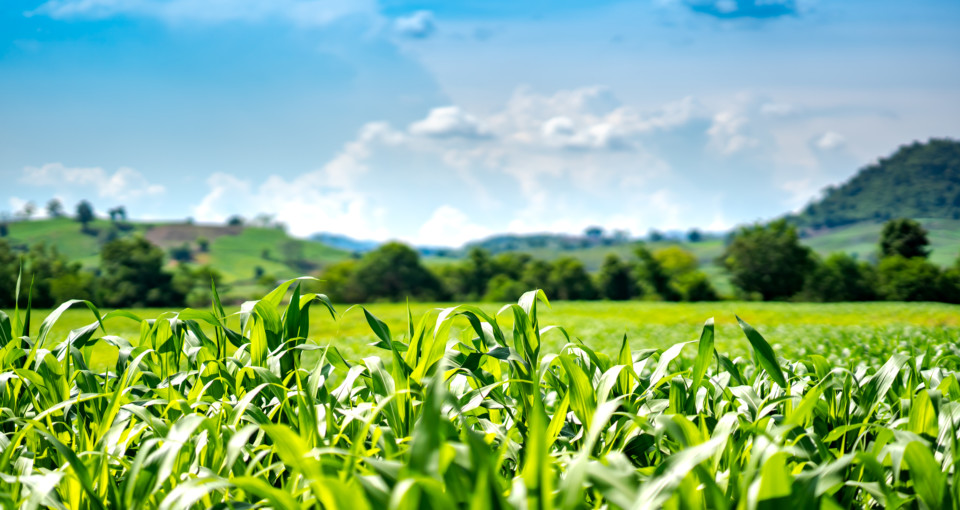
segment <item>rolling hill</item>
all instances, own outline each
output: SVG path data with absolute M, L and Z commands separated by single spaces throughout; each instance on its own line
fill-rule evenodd
M 220 271 L 227 283 L 238 284 L 255 281 L 257 272 L 279 278 L 293 277 L 314 272 L 323 266 L 349 257 L 350 253 L 319 243 L 290 237 L 282 230 L 275 228 L 177 223 L 126 222 L 115 224 L 106 220 L 95 220 L 84 233 L 76 221 L 66 218 L 14 222 L 9 224 L 9 233 L 5 240 L 12 245 L 24 249 L 41 241 L 53 246 L 70 259 L 81 262 L 85 267 L 94 268 L 99 264 L 99 248 L 111 238 L 141 235 L 165 250 L 186 244 L 190 250 L 191 264 L 203 265 L 208 264 Z M 208 251 L 202 251 L 197 240 L 208 240 Z
M 945 139 L 932 139 L 924 143 L 917 142 L 902 146 L 893 154 L 861 169 L 855 176 L 838 186 L 828 188 L 822 198 L 811 203 L 799 214 L 788 217 L 794 224 L 814 232 L 863 222 L 876 223 L 893 218 L 923 218 L 960 220 L 960 141 Z

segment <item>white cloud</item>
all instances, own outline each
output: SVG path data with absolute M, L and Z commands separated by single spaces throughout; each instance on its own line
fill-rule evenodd
M 435 246 L 461 246 L 467 242 L 489 236 L 494 233 L 490 228 L 472 222 L 467 215 L 455 207 L 448 205 L 442 205 L 434 211 L 430 217 L 420 228 L 416 238 L 412 241 L 418 245 Z
M 789 103 L 779 103 L 771 102 L 769 103 L 764 103 L 760 109 L 761 114 L 774 117 L 783 117 L 798 113 L 799 111 L 798 107 Z
M 383 226 L 384 209 L 371 203 L 368 197 L 354 186 L 356 179 L 369 171 L 366 161 L 370 154 L 372 145 L 396 143 L 399 135 L 382 123 L 369 123 L 362 128 L 356 139 L 346 144 L 342 150 L 323 167 L 289 179 L 276 175 L 271 175 L 258 185 L 225 173 L 215 173 L 206 180 L 210 190 L 193 210 L 193 216 L 200 221 L 223 221 L 229 216 L 238 212 L 251 216 L 261 212 L 269 212 L 278 221 L 285 224 L 293 235 L 306 236 L 319 231 L 343 232 L 355 237 L 382 240 L 390 236 Z
M 732 111 L 721 111 L 714 116 L 712 126 L 708 129 L 708 133 L 711 138 L 711 145 L 722 154 L 727 155 L 736 154 L 759 145 L 759 140 L 745 134 L 745 129 L 748 123 L 747 117 Z
M 274 175 L 258 182 L 217 174 L 209 178 L 210 191 L 193 212 L 199 220 L 221 220 L 236 212 L 251 216 L 262 211 L 272 212 L 298 236 L 328 230 L 362 238 L 383 239 L 395 237 L 420 244 L 454 245 L 499 231 L 528 232 L 548 231 L 579 232 L 592 223 L 642 234 L 650 229 L 727 228 L 736 221 L 780 214 L 785 206 L 800 206 L 821 183 L 815 156 L 802 165 L 777 162 L 783 140 L 770 134 L 787 124 L 776 115 L 790 110 L 743 94 L 709 106 L 690 96 L 646 111 L 622 104 L 604 87 L 588 87 L 543 95 L 520 88 L 501 109 L 476 113 L 457 105 L 435 108 L 402 130 L 383 122 L 369 123 L 321 168 L 293 177 Z M 817 150 L 813 141 L 824 132 L 821 128 L 790 123 L 791 137 L 808 143 L 800 147 L 809 154 Z M 760 198 L 747 204 L 722 198 L 721 190 L 734 181 L 740 192 Z
M 815 142 L 816 147 L 822 150 L 833 150 L 841 148 L 845 145 L 846 141 L 845 136 L 833 131 L 827 131 L 817 138 Z
M 410 125 L 408 130 L 413 134 L 439 138 L 485 138 L 490 135 L 475 117 L 465 112 L 459 106 L 449 106 L 431 109 L 427 117 Z
M 48 16 L 57 19 L 103 19 L 118 16 L 129 16 L 155 18 L 170 23 L 192 22 L 215 23 L 236 21 L 255 22 L 270 19 L 277 19 L 303 26 L 322 26 L 351 14 L 374 13 L 377 7 L 371 0 L 49 0 L 26 14 Z
M 422 39 L 430 36 L 435 32 L 436 28 L 433 12 L 422 10 L 414 13 L 408 16 L 397 18 L 394 22 L 394 29 L 401 35 L 408 37 Z
M 159 195 L 165 193 L 165 187 L 151 182 L 137 170 L 127 167 L 121 167 L 112 174 L 100 167 L 68 167 L 60 163 L 49 163 L 39 167 L 24 167 L 20 182 L 34 186 L 48 187 L 72 191 L 78 188 L 93 188 L 99 197 L 121 200 L 128 200 L 148 196 Z

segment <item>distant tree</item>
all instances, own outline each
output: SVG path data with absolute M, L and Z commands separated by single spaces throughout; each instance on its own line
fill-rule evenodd
M 669 278 L 696 270 L 698 266 L 698 262 L 696 258 L 693 254 L 679 246 L 674 245 L 656 250 L 652 255 Z
M 703 240 L 703 234 L 697 229 L 695 228 L 690 230 L 687 234 L 687 240 L 692 243 L 697 243 Z
M 409 298 L 422 301 L 441 299 L 446 295 L 439 279 L 422 265 L 418 253 L 408 246 L 394 241 L 383 245 L 365 255 L 359 262 L 348 283 L 363 294 L 358 301 L 386 300 L 399 301 Z
M 20 267 L 19 256 L 13 250 L 9 243 L 4 240 L 0 240 L 0 308 L 13 308 L 15 301 L 15 288 L 18 274 Z
M 251 222 L 253 226 L 263 228 L 269 228 L 274 220 L 274 215 L 269 214 L 265 213 L 260 213 L 255 216 Z
M 63 204 L 59 199 L 55 198 L 49 200 L 46 207 L 48 215 L 52 218 L 59 218 L 64 216 Z
M 596 239 L 602 238 L 604 234 L 604 228 L 597 226 L 591 226 L 585 229 L 584 234 L 587 238 Z
M 664 240 L 664 235 L 657 230 L 651 229 L 648 234 L 648 240 L 651 242 L 658 242 Z
M 210 266 L 202 266 L 194 269 L 186 265 L 179 265 L 170 282 L 172 289 L 179 295 L 185 296 L 187 306 L 198 308 L 210 305 L 212 301 L 212 293 L 211 284 L 216 285 L 218 289 L 222 289 L 222 274 Z
M 718 295 L 706 275 L 698 269 L 698 261 L 694 255 L 679 246 L 670 246 L 657 250 L 652 256 L 668 279 L 667 290 L 661 290 L 663 298 L 671 300 L 696 301 L 714 301 L 718 299 Z
M 461 299 L 474 300 L 483 298 L 486 293 L 488 283 L 495 273 L 492 259 L 488 251 L 478 247 L 472 247 L 468 252 L 465 261 L 461 264 L 459 269 L 448 274 L 447 280 L 456 287 L 448 289 Z
M 592 281 L 583 264 L 580 260 L 570 257 L 562 257 L 554 261 L 550 277 L 550 283 L 554 290 L 556 299 L 565 300 L 585 300 L 596 299 L 597 293 Z
M 81 270 L 80 263 L 71 262 L 54 247 L 43 243 L 34 244 L 26 253 L 19 253 L 13 250 L 6 241 L 0 241 L 0 307 L 8 307 L 13 305 L 17 277 L 22 268 L 24 279 L 21 288 L 21 296 L 24 300 L 29 292 L 33 306 L 39 308 L 50 308 L 71 298 L 90 299 L 91 275 Z M 65 284 L 71 280 L 83 282 L 73 290 L 64 290 Z
M 229 217 L 227 221 L 227 225 L 232 226 L 241 226 L 244 224 L 244 220 L 242 216 L 236 215 L 234 215 Z
M 81 274 L 81 265 L 76 262 L 71 262 L 53 246 L 41 242 L 32 246 L 23 258 L 24 274 L 29 276 L 33 281 L 32 298 L 33 305 L 39 307 L 52 307 L 68 299 L 78 298 L 82 299 L 90 297 L 89 286 L 85 292 L 79 292 L 75 295 L 64 295 L 62 289 L 66 280 L 75 279 L 89 283 L 89 278 Z M 61 278 L 65 279 L 58 285 L 60 292 L 54 293 L 53 283 Z
M 553 270 L 552 264 L 543 260 L 531 260 L 526 266 L 520 280 L 528 290 L 541 289 L 550 297 L 557 295 L 557 291 L 552 282 L 550 277 Z
M 869 301 L 877 298 L 877 280 L 876 269 L 871 265 L 865 262 L 859 262 L 853 257 L 845 253 L 835 253 L 822 261 L 815 259 L 815 266 L 808 276 L 801 297 L 805 300 L 823 302 Z
M 623 261 L 616 255 L 611 253 L 607 255 L 602 264 L 598 276 L 598 281 L 597 286 L 601 297 L 606 299 L 615 300 L 627 300 L 637 295 L 637 288 L 633 273 L 632 267 Z
M 483 298 L 484 301 L 499 302 L 514 302 L 518 301 L 521 295 L 528 290 L 522 283 L 505 274 L 497 274 L 487 283 L 487 291 Z
M 645 290 L 644 294 L 650 293 L 654 294 L 667 301 L 678 301 L 681 297 L 670 287 L 670 275 L 663 267 L 661 263 L 646 247 L 644 243 L 640 242 L 634 248 L 634 253 L 639 261 L 636 269 L 638 284 Z
M 199 237 L 195 239 L 197 244 L 199 252 L 205 253 L 209 252 L 209 240 L 205 237 Z
M 0 238 L 7 237 L 9 234 L 9 227 L 7 222 L 5 221 L 0 221 Z
M 510 252 L 506 252 L 493 257 L 491 261 L 492 271 L 495 274 L 504 274 L 517 281 L 522 281 L 529 265 L 533 260 L 532 256 L 526 253 Z M 526 290 L 533 290 L 531 287 Z
M 263 267 L 258 265 L 254 267 L 254 274 L 253 276 L 255 280 L 261 278 L 264 274 L 265 272 Z
M 98 241 L 101 244 L 107 243 L 120 237 L 120 231 L 117 224 L 114 223 L 103 229 L 100 229 L 97 235 Z
M 19 212 L 17 212 L 17 216 L 22 218 L 28 220 L 32 217 L 36 210 L 36 205 L 31 201 L 29 201 L 24 204 Z
M 111 221 L 116 222 L 126 221 L 126 212 L 124 206 L 119 206 L 109 209 L 108 211 Z
M 142 237 L 133 237 L 114 240 L 104 245 L 101 251 L 101 277 L 98 290 L 102 304 L 115 307 L 178 306 L 183 304 L 184 295 L 175 291 L 171 286 L 172 276 L 163 271 L 164 255 L 163 251 Z
M 55 277 L 50 280 L 50 294 L 52 298 L 52 306 L 60 304 L 72 299 L 78 299 L 93 300 L 95 297 L 94 293 L 95 285 L 94 275 L 87 271 L 78 270 L 65 272 Z
M 698 270 L 681 274 L 671 279 L 670 285 L 674 292 L 678 294 L 683 301 L 697 302 L 710 301 L 717 301 L 720 297 L 706 274 Z
M 942 272 L 938 287 L 941 290 L 940 301 L 957 304 L 960 303 L 960 269 L 955 268 L 951 268 Z
M 181 263 L 188 262 L 192 259 L 192 253 L 190 247 L 188 243 L 184 242 L 182 245 L 169 248 L 169 254 L 171 259 Z
M 321 274 L 322 286 L 323 291 L 329 298 L 338 303 L 355 303 L 365 301 L 366 297 L 362 290 L 358 288 L 353 280 L 353 276 L 356 271 L 358 264 L 358 260 L 354 259 L 348 259 L 346 260 L 332 264 L 326 267 Z
M 94 220 L 94 211 L 92 205 L 85 200 L 83 200 L 77 204 L 76 211 L 76 220 L 82 224 L 82 229 L 85 233 L 89 231 L 88 224 Z
M 733 284 L 746 293 L 758 293 L 764 300 L 783 299 L 793 296 L 802 289 L 808 273 L 813 267 L 810 249 L 800 244 L 796 229 L 782 219 L 766 225 L 759 224 L 740 228 L 734 235 L 721 258 L 722 263 L 730 273 Z
M 881 260 L 877 268 L 880 294 L 887 300 L 896 301 L 937 301 L 942 300 L 944 292 L 942 275 L 940 268 L 921 257 L 908 258 L 898 255 L 892 255 Z
M 271 251 L 267 248 L 263 248 L 260 255 L 261 259 L 266 260 L 270 260 L 271 256 Z
M 917 222 L 911 219 L 900 218 L 888 221 L 884 225 L 881 233 L 880 244 L 881 257 L 900 256 L 906 258 L 921 257 L 925 258 L 929 255 L 927 231 Z

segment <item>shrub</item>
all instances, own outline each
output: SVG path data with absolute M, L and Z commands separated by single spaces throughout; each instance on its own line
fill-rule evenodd
M 813 261 L 810 249 L 800 244 L 796 229 L 784 220 L 779 220 L 766 225 L 759 224 L 740 228 L 735 233 L 721 258 L 721 263 L 730 271 L 732 283 L 746 293 L 758 293 L 766 300 L 786 299 L 798 293 L 803 287 L 809 271 L 813 268 Z

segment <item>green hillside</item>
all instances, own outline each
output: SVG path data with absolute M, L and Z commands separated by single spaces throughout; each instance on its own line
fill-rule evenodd
M 801 241 L 823 257 L 836 252 L 845 252 L 864 260 L 875 260 L 882 223 L 870 221 L 831 229 L 822 229 L 807 235 Z M 677 245 L 694 254 L 697 258 L 703 271 L 709 276 L 713 285 L 723 294 L 731 294 L 733 290 L 727 271 L 716 262 L 725 249 L 723 239 L 712 238 L 694 243 L 683 241 L 669 241 L 647 242 L 647 247 L 653 251 L 670 246 Z M 921 218 L 920 223 L 927 229 L 932 251 L 930 261 L 942 266 L 952 265 L 960 255 L 960 220 Z M 560 249 L 552 248 L 526 248 L 517 251 L 545 260 L 555 260 L 561 257 L 572 257 L 581 260 L 589 271 L 593 272 L 599 269 L 606 254 L 613 253 L 625 259 L 633 256 L 632 244 L 619 244 L 611 246 L 594 246 L 583 248 Z M 462 257 L 434 257 L 426 257 L 426 263 L 433 266 L 458 262 Z
M 349 253 L 315 242 L 292 238 L 281 229 L 256 227 L 134 222 L 115 224 L 106 220 L 97 220 L 91 223 L 88 232 L 83 232 L 79 224 L 70 218 L 12 222 L 9 226 L 9 233 L 5 240 L 14 246 L 23 249 L 40 242 L 53 246 L 70 259 L 81 262 L 85 267 L 94 268 L 99 264 L 100 247 L 111 238 L 141 235 L 165 250 L 187 244 L 191 253 L 191 264 L 200 265 L 209 264 L 223 274 L 225 282 L 235 284 L 254 281 L 259 267 L 263 274 L 282 279 L 317 272 L 325 265 L 348 257 Z M 203 252 L 197 242 L 202 237 L 209 241 L 209 251 Z
M 166 250 L 187 244 L 191 252 L 191 265 L 211 265 L 223 274 L 225 280 L 238 296 L 257 290 L 257 274 L 280 278 L 319 273 L 326 265 L 351 257 L 350 253 L 313 241 L 292 238 L 279 228 L 134 222 L 118 225 L 105 220 L 97 220 L 91 224 L 88 233 L 84 233 L 77 222 L 68 218 L 11 222 L 6 241 L 23 250 L 41 241 L 53 246 L 72 260 L 80 261 L 87 268 L 98 267 L 100 247 L 112 236 L 141 235 Z M 829 229 L 808 230 L 802 241 L 823 256 L 836 252 L 846 252 L 865 260 L 875 260 L 882 222 L 866 221 Z M 730 295 L 733 291 L 727 273 L 717 262 L 724 249 L 724 240 L 713 237 L 697 242 L 667 240 L 647 243 L 647 247 L 653 251 L 676 244 L 694 254 L 715 287 L 723 294 Z M 561 248 L 555 246 L 525 247 L 516 251 L 528 253 L 535 258 L 552 261 L 562 257 L 573 257 L 581 260 L 590 272 L 598 270 L 607 254 L 614 253 L 625 259 L 633 258 L 632 243 L 623 243 Z M 952 265 L 960 253 L 960 220 L 931 218 L 921 218 L 920 222 L 928 230 L 932 248 L 931 261 L 942 266 Z M 452 255 L 423 257 L 430 267 L 462 261 L 463 250 L 451 250 Z M 201 252 L 197 241 L 200 237 L 209 240 L 209 251 Z
M 894 218 L 930 218 L 960 220 L 960 141 L 945 139 L 933 139 L 925 143 L 918 142 L 900 147 L 894 154 L 862 169 L 852 178 L 839 186 L 828 188 L 823 198 L 810 204 L 803 212 L 790 218 L 796 225 L 812 230 L 844 226 L 864 222 L 879 222 Z

